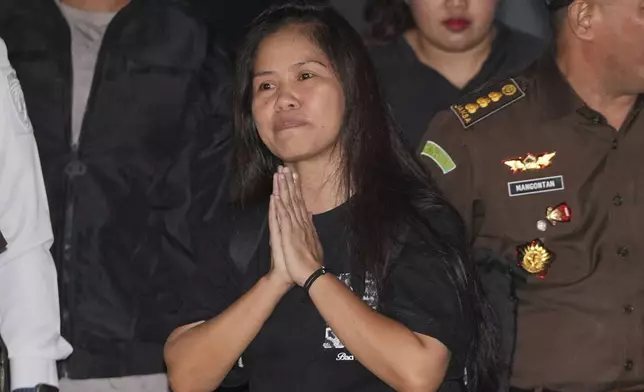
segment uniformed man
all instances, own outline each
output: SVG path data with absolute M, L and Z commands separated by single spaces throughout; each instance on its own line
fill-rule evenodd
M 27 114 L 20 84 L 8 61 L 5 43 L 0 40 L 0 253 L 0 335 L 7 346 L 10 363 L 11 390 L 23 392 L 37 391 L 42 392 L 57 391 L 58 380 L 56 361 L 67 357 L 71 352 L 71 346 L 61 337 L 56 269 L 49 251 L 53 239 L 49 218 L 48 205 L 35 141 Z
M 644 0 L 548 0 L 557 36 L 554 51 L 514 78 L 494 83 L 464 98 L 432 122 L 418 153 L 452 202 L 459 208 L 472 233 L 475 251 L 496 255 L 512 273 L 516 300 L 516 334 L 511 375 L 510 382 L 516 391 L 594 392 L 599 391 L 644 391 L 644 171 L 640 165 L 644 147 Z

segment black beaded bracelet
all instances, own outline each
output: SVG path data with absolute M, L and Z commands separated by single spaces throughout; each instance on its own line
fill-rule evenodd
M 303 286 L 302 287 L 307 293 L 314 282 L 320 277 L 326 274 L 327 271 L 326 271 L 325 267 L 321 267 L 313 273 L 310 276 L 305 282 Z

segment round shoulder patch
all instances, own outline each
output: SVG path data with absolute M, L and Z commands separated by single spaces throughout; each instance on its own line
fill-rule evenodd
M 9 91 L 16 114 L 24 126 L 24 132 L 28 133 L 32 131 L 32 126 L 28 114 L 25 100 L 22 88 L 20 83 L 17 77 L 15 70 L 11 70 L 7 75 L 7 79 Z

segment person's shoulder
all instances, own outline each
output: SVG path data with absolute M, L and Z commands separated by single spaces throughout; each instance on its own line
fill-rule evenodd
M 138 0 L 140 1 L 130 14 L 131 18 L 141 25 L 144 30 L 153 31 L 162 31 L 164 34 L 155 34 L 154 37 L 160 45 L 167 47 L 190 46 L 194 49 L 189 56 L 178 59 L 186 68 L 197 67 L 201 64 L 201 59 L 206 55 L 211 42 L 211 32 L 203 14 L 198 13 L 193 5 L 183 0 Z
M 190 23 L 201 29 L 206 28 L 206 22 L 204 16 L 198 13 L 194 5 L 184 0 L 142 0 L 145 10 L 154 10 L 157 14 L 164 13 L 168 16 L 176 18 L 181 18 L 184 23 Z M 149 13 L 149 17 L 155 14 L 153 13 Z M 177 23 L 175 18 L 172 23 Z
M 526 98 L 526 93 L 522 87 L 515 78 L 510 78 L 501 80 L 488 82 L 478 89 L 465 95 L 455 103 L 451 105 L 449 109 L 464 129 L 469 129 L 484 122 L 487 118 L 502 118 L 517 108 L 516 104 Z
M 157 7 L 157 8 L 162 7 L 166 7 L 171 9 L 175 9 L 184 11 L 189 10 L 192 8 L 191 4 L 185 0 L 138 0 L 144 2 L 142 3 L 149 6 L 153 5 Z
M 465 95 L 447 109 L 437 114 L 430 126 L 430 131 L 441 129 L 446 129 L 452 132 L 463 132 L 472 133 L 492 131 L 509 127 L 519 118 L 525 118 L 529 112 L 532 99 L 529 88 L 532 78 L 525 72 L 513 77 L 491 81 L 474 91 Z
M 398 242 L 402 243 L 411 253 L 426 254 L 430 253 L 437 257 L 441 258 L 454 249 L 462 250 L 468 244 L 465 224 L 458 211 L 452 207 L 448 200 L 437 194 L 432 201 L 427 200 L 422 207 L 418 207 L 413 215 L 408 218 L 401 234 L 398 238 Z

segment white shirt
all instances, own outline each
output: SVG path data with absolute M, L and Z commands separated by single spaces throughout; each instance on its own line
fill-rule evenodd
M 0 254 L 0 334 L 7 347 L 10 363 L 12 389 L 33 387 L 40 383 L 58 386 L 56 361 L 66 358 L 72 351 L 71 346 L 61 337 L 56 269 L 49 250 L 53 241 L 46 194 L 36 145 L 20 85 L 7 57 L 7 48 L 0 38 L 0 230 L 8 243 L 5 251 Z

